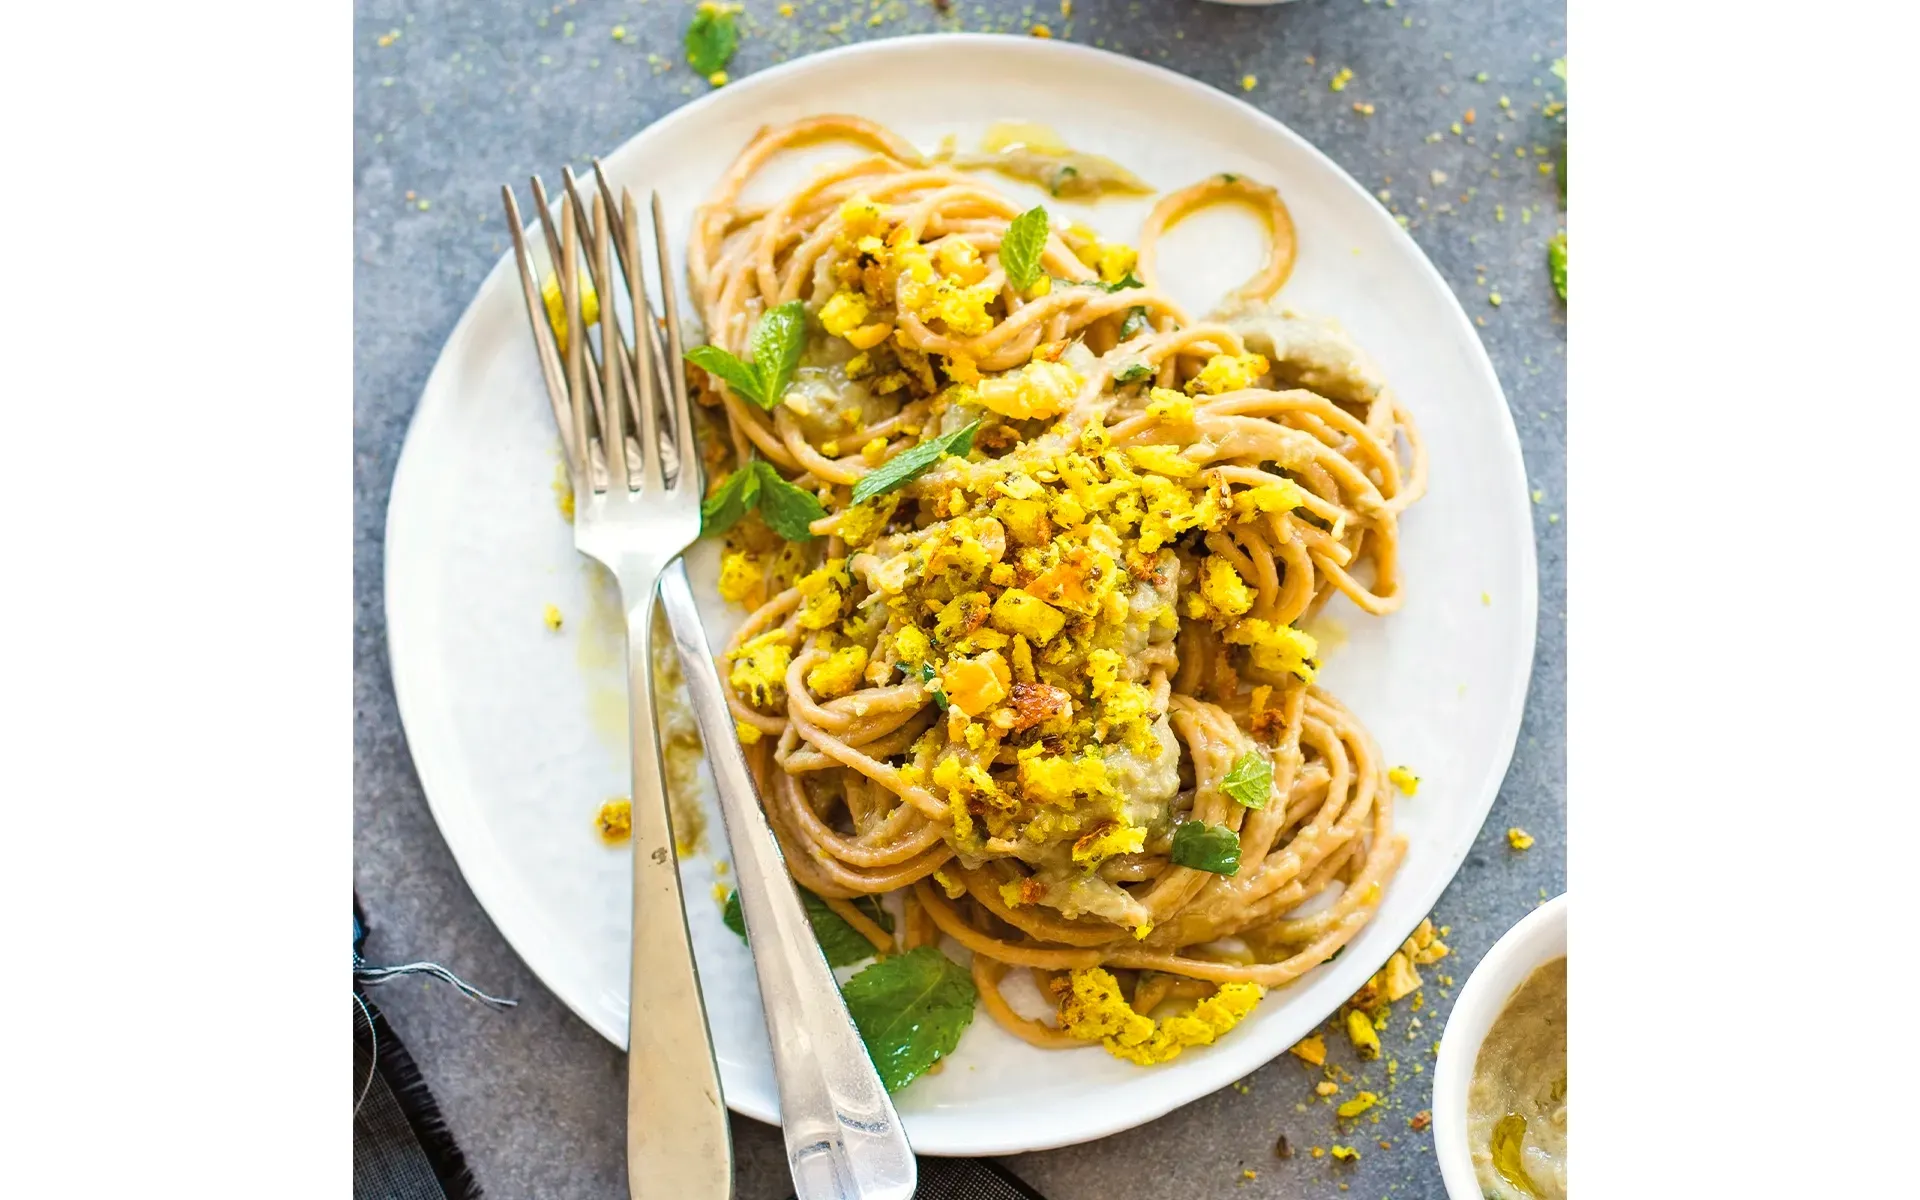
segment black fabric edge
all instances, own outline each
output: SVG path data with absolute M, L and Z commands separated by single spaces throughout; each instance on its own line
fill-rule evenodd
M 1026 1200 L 1045 1200 L 1040 1193 L 995 1160 L 989 1159 L 976 1160 L 991 1173 L 998 1177 L 1021 1195 Z
M 366 1008 L 376 1040 L 376 1069 L 387 1084 L 412 1129 L 433 1172 L 449 1200 L 483 1200 L 483 1192 L 454 1139 L 414 1060 L 377 1007 L 362 993 L 355 992 Z
M 1011 1190 L 1023 1200 L 1047 1200 L 1039 1192 L 994 1159 L 984 1158 L 965 1159 L 945 1158 L 923 1158 L 918 1161 L 923 1175 L 930 1163 L 939 1164 L 938 1171 L 952 1175 L 973 1171 L 988 1174 Z M 962 1180 L 950 1177 L 946 1182 L 954 1186 L 966 1186 Z M 797 1200 L 796 1196 L 788 1200 Z

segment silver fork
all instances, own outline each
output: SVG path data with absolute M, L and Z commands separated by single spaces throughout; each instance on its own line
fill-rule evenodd
M 759 801 L 680 557 L 699 534 L 703 480 L 685 381 L 676 291 L 660 198 L 650 199 L 664 321 L 655 322 L 647 297 L 633 197 L 624 188 L 617 203 L 598 161 L 590 214 L 568 169 L 557 231 L 538 177 L 532 181 L 543 233 L 564 300 L 568 337 L 562 365 L 512 191 L 502 190 L 535 343 L 574 482 L 576 547 L 614 572 L 627 613 L 633 782 L 634 932 L 630 1001 L 628 1170 L 631 1196 L 674 1200 L 732 1196 L 730 1143 L 685 916 L 666 802 L 652 691 L 652 606 L 657 586 L 718 790 L 773 1052 L 789 1164 L 798 1200 L 910 1200 L 917 1186 L 917 1167 L 893 1106 L 844 1005 Z M 588 271 L 601 302 L 597 355 L 582 321 L 577 252 L 579 228 L 592 231 Z M 628 343 L 619 324 L 609 244 L 617 253 L 637 335 Z M 662 432 L 657 409 L 665 402 L 671 429 Z

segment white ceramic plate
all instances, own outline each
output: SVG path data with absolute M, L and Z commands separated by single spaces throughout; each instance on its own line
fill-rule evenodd
M 768 70 L 695 101 L 642 132 L 604 160 L 615 185 L 659 189 L 681 245 L 695 205 L 758 127 L 828 110 L 866 114 L 930 148 L 947 132 L 970 144 L 996 119 L 1044 120 L 1077 148 L 1114 157 L 1163 190 L 1228 170 L 1278 185 L 1299 228 L 1299 261 L 1282 297 L 1298 309 L 1338 316 L 1388 373 L 1425 432 L 1433 460 L 1431 492 L 1402 521 L 1408 602 L 1385 621 L 1338 608 L 1347 637 L 1330 636 L 1324 682 L 1370 726 L 1390 761 L 1410 765 L 1424 781 L 1398 812 L 1411 849 L 1374 922 L 1338 961 L 1271 996 L 1222 1043 L 1146 1070 L 1096 1050 L 1037 1051 L 979 1017 L 940 1073 L 918 1081 L 896 1099 L 916 1150 L 941 1156 L 1017 1152 L 1088 1140 L 1139 1124 L 1230 1083 L 1285 1050 L 1348 997 L 1430 909 L 1468 850 L 1504 776 L 1519 725 L 1535 637 L 1535 564 L 1524 468 L 1498 381 L 1464 313 L 1415 244 L 1351 178 L 1295 134 L 1234 98 L 1158 67 L 1061 41 L 946 34 L 856 45 Z M 396 692 L 414 760 L 437 821 L 475 894 L 513 946 L 556 994 L 608 1039 L 623 1045 L 627 1021 L 628 859 L 593 834 L 599 802 L 627 791 L 620 623 L 608 581 L 576 555 L 553 495 L 558 449 L 509 254 L 491 273 L 451 335 L 420 401 L 393 484 L 386 537 L 387 619 Z M 709 898 L 725 839 L 709 796 L 707 850 L 683 861 L 690 914 L 728 1105 L 759 1120 L 777 1120 L 776 1094 L 749 956 Z M 1175 229 L 1159 256 L 1167 285 L 1197 313 L 1248 274 L 1260 248 L 1253 221 L 1216 209 Z M 1049 203 L 1129 242 L 1149 204 L 1109 201 L 1090 208 Z M 735 620 L 711 593 L 714 559 L 709 546 L 691 558 L 716 646 Z M 762 184 L 785 189 L 803 174 L 791 163 Z M 551 634 L 541 619 L 548 603 L 561 608 L 567 627 Z

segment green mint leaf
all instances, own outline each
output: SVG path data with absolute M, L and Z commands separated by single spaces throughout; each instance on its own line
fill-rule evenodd
M 853 904 L 883 929 L 890 933 L 895 929 L 893 916 L 888 912 L 878 896 L 874 895 L 865 895 L 854 899 Z
M 1143 288 L 1147 286 L 1129 269 L 1122 279 L 1113 283 L 1103 283 L 1096 284 L 1109 293 L 1113 293 L 1123 290 L 1135 288 Z
M 1171 843 L 1170 858 L 1175 864 L 1223 875 L 1232 875 L 1238 870 L 1241 848 L 1238 836 L 1233 830 L 1199 821 L 1189 820 L 1177 826 Z
M 704 3 L 697 11 L 685 34 L 685 44 L 689 63 L 698 74 L 707 76 L 725 68 L 735 52 L 738 37 L 734 14 Z
M 768 310 L 759 319 L 752 337 L 753 369 L 761 384 L 760 406 L 769 411 L 779 404 L 784 395 L 805 344 L 805 314 L 803 302 L 794 300 Z
M 754 368 L 742 362 L 727 350 L 715 345 L 704 345 L 686 351 L 685 358 L 724 381 L 737 394 L 765 408 L 772 407 L 764 398 L 761 378 Z
M 1018 215 L 1009 225 L 999 251 L 1000 261 L 1009 282 L 1016 291 L 1024 293 L 1036 283 L 1040 275 L 1041 260 L 1049 232 L 1048 214 L 1042 205 Z
M 963 457 L 970 452 L 975 432 L 979 424 L 977 420 L 952 433 L 931 439 L 905 451 L 860 478 L 853 487 L 851 501 L 854 505 L 896 490 L 922 475 L 942 458 L 948 455 Z
M 1564 302 L 1567 298 L 1567 239 L 1565 233 L 1558 233 L 1548 242 L 1548 262 L 1551 280 L 1556 291 Z
M 844 1002 L 889 1093 L 903 1088 L 954 1049 L 973 1018 L 978 996 L 970 973 L 932 946 L 922 946 L 908 953 L 889 957 L 860 970 L 843 988 Z
M 755 459 L 753 467 L 759 478 L 758 511 L 768 527 L 785 540 L 796 542 L 810 540 L 815 536 L 809 528 L 811 523 L 826 516 L 826 511 L 816 496 L 807 490 L 785 480 L 769 462 Z
M 760 476 L 750 462 L 728 476 L 702 504 L 702 536 L 720 534 L 730 528 L 755 507 L 760 488 Z
M 826 902 L 802 887 L 801 902 L 806 908 L 806 919 L 814 928 L 814 935 L 828 958 L 828 966 L 851 966 L 874 956 L 874 945 Z M 861 897 L 853 902 L 891 933 L 893 929 L 893 916 L 878 904 L 860 904 L 860 900 L 872 900 L 872 897 Z
M 1115 384 L 1126 385 L 1138 382 L 1148 378 L 1154 374 L 1154 367 L 1144 363 L 1135 363 L 1116 373 L 1113 377 Z
M 1251 809 L 1262 809 L 1270 798 L 1273 777 L 1272 766 L 1266 757 L 1256 751 L 1251 751 L 1236 759 L 1222 783 L 1222 790 L 1244 807 Z
M 799 889 L 805 911 L 830 964 L 837 967 L 852 964 L 876 956 L 872 943 L 842 918 L 821 898 L 805 889 Z M 722 915 L 723 924 L 745 940 L 746 930 L 738 890 L 729 893 Z M 854 901 L 856 906 L 889 933 L 894 929 L 893 919 L 876 896 L 861 896 Z
M 1150 328 L 1147 308 L 1143 306 L 1133 306 L 1127 310 L 1127 314 L 1119 330 L 1121 341 L 1129 340 Z
M 805 889 L 800 889 L 801 898 L 812 928 L 830 966 L 835 967 L 847 966 L 876 957 L 876 950 L 870 940 L 832 909 L 824 899 Z

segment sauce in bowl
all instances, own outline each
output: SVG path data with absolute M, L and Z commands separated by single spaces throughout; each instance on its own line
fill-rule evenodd
M 1479 1048 L 1467 1096 L 1467 1136 L 1477 1179 L 1489 1200 L 1566 1200 L 1567 1122 L 1566 959 L 1564 955 L 1537 967 L 1508 999 Z

